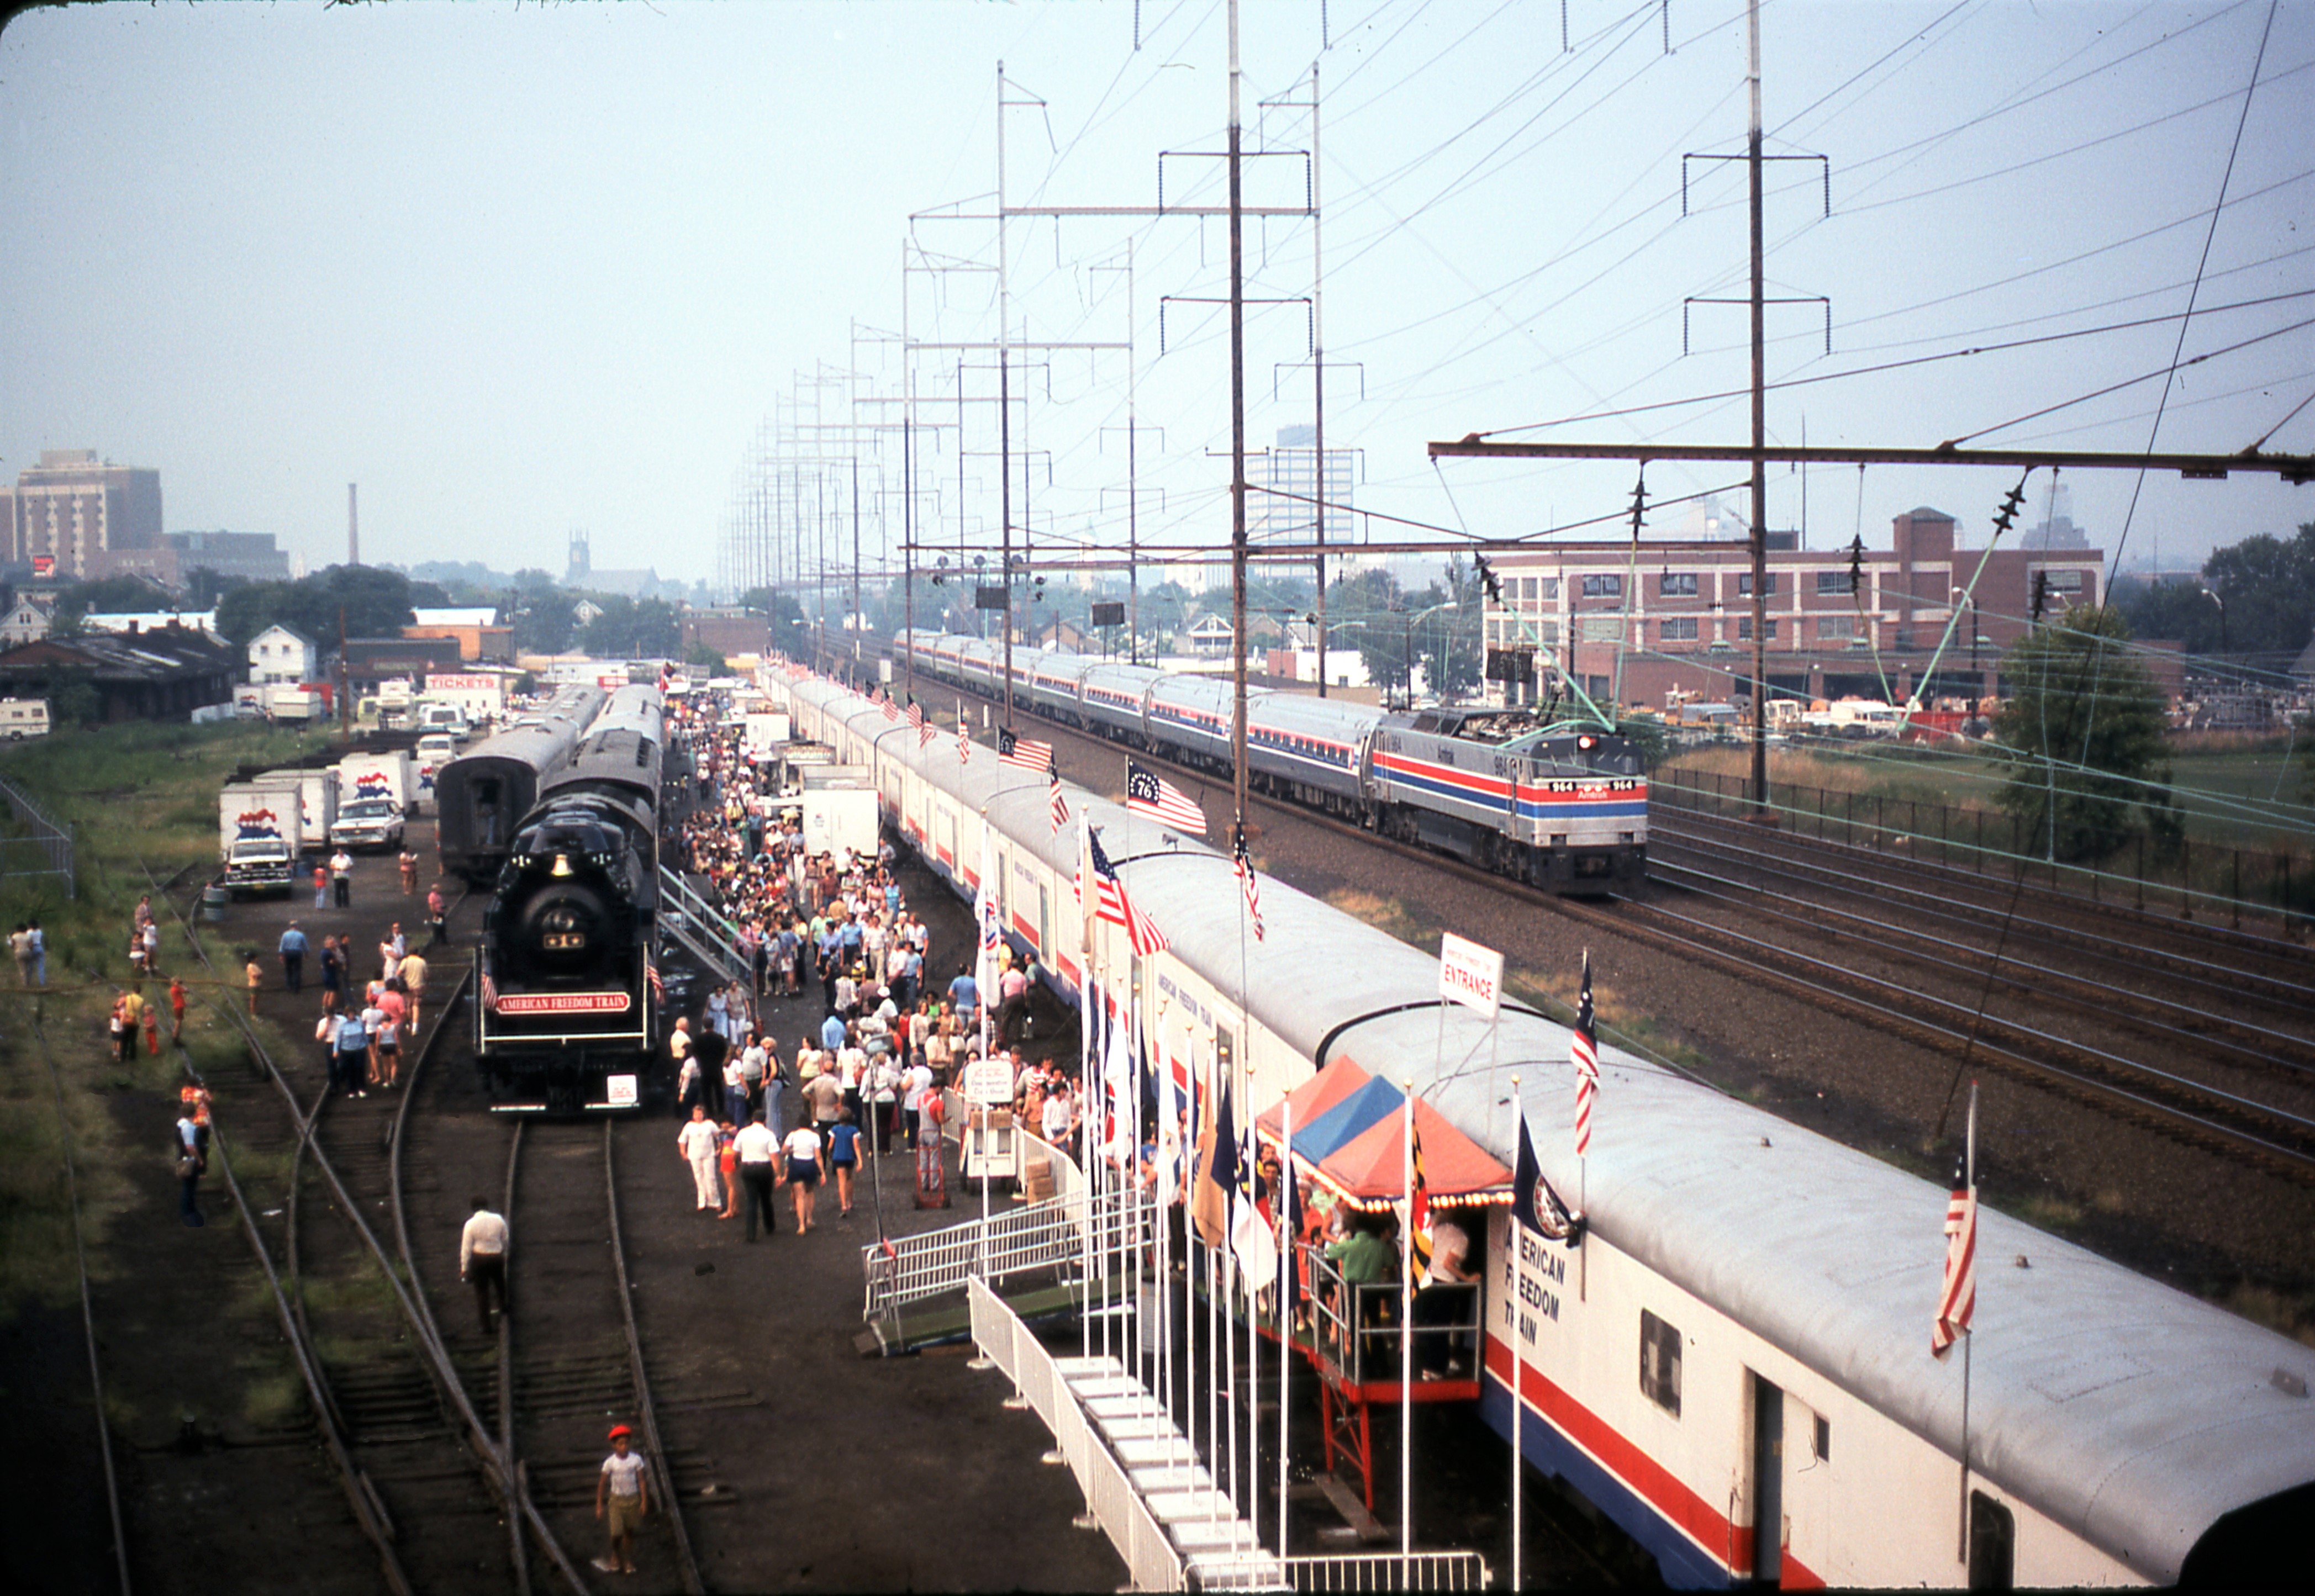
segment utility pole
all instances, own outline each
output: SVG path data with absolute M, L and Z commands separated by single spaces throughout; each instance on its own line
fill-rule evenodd
M 1325 377 L 1322 293 L 1321 214 L 1318 185 L 1322 171 L 1319 148 L 1319 67 L 1315 58 L 1311 66 L 1311 174 L 1310 209 L 1313 248 L 1312 321 L 1314 381 L 1314 458 L 1315 541 L 1319 550 L 1315 562 L 1317 696 L 1327 697 L 1326 523 L 1331 497 L 1326 472 Z
M 855 672 L 856 678 L 861 657 L 861 537 L 858 459 L 856 449 L 851 459 L 851 484 L 853 546 L 852 615 L 849 622 L 853 634 Z
M 1748 0 L 1748 85 L 1750 103 L 1748 145 L 1752 380 L 1751 408 L 1752 440 L 1750 533 L 1752 572 L 1752 797 L 1763 818 L 1769 811 L 1766 731 L 1767 517 L 1765 327 L 1761 79 L 1759 0 Z
M 1233 713 L 1233 756 L 1234 847 L 1243 834 L 1247 798 L 1246 616 L 1247 580 L 1244 315 L 1239 30 L 1239 0 L 1228 0 L 1228 148 L 1232 447 L 1232 529 L 1231 550 L 1234 702 Z

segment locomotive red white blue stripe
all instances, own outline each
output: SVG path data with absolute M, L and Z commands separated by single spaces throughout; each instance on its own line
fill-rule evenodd
M 1596 727 L 1543 724 L 1529 712 L 1441 708 L 1404 714 L 1308 694 L 1261 689 L 1247 696 L 1249 782 L 1257 790 L 1335 813 L 1386 834 L 1450 852 L 1481 865 L 1562 891 L 1636 887 L 1645 872 L 1647 780 L 1629 741 Z M 1016 705 L 1195 768 L 1228 775 L 1234 711 L 1230 684 L 1212 677 L 1178 674 L 1061 652 L 1016 649 L 1013 662 Z M 921 632 L 901 634 L 897 648 L 913 652 L 918 673 L 981 692 L 1002 692 L 1003 651 L 990 642 Z

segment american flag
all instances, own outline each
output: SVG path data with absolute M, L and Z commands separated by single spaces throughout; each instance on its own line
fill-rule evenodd
M 655 962 L 646 959 L 645 963 L 645 971 L 652 998 L 657 1003 L 665 1004 L 665 993 L 662 977 Z
M 1975 1299 L 1974 1260 L 1977 1219 L 1976 1195 L 1964 1158 L 1957 1161 L 1943 1228 L 1947 1240 L 1942 1287 L 1929 1345 L 1934 1355 L 1941 1357 L 1971 1326 Z
M 908 706 L 906 714 L 910 724 L 922 731 L 926 724 L 926 718 L 921 704 L 912 698 Z
M 1088 852 L 1096 884 L 1096 918 L 1124 927 L 1134 951 L 1145 957 L 1166 950 L 1171 944 L 1151 918 L 1132 902 L 1095 834 L 1090 836 Z
M 897 723 L 901 719 L 901 713 L 887 688 L 880 693 L 880 706 L 883 714 L 887 721 Z
M 1047 767 L 1052 832 L 1057 835 L 1069 820 L 1070 812 L 1063 794 L 1057 767 L 1050 762 Z
M 1202 838 L 1208 833 L 1203 809 L 1153 771 L 1129 759 L 1126 805 L 1128 811 L 1146 815 Z
M 1054 764 L 1054 751 L 1051 743 L 1020 738 L 1009 728 L 1000 729 L 998 736 L 998 753 L 1000 762 L 1038 773 L 1046 772 Z
M 967 730 L 961 723 L 956 740 L 958 754 L 961 763 L 969 763 L 971 755 L 972 744 Z
M 1239 880 L 1253 931 L 1257 941 L 1265 939 L 1265 928 L 1260 907 L 1257 878 L 1246 849 L 1243 824 L 1234 829 L 1233 858 L 1234 870 Z
M 1588 950 L 1583 954 L 1582 981 L 1576 1021 L 1570 1042 L 1571 1059 L 1576 1072 L 1575 1149 L 1579 1157 L 1588 1155 L 1593 1106 L 1599 1086 L 1595 1013 Z

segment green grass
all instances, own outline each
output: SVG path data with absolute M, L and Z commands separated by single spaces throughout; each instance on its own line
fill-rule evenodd
M 136 901 L 150 889 L 145 864 L 164 880 L 188 864 L 205 865 L 215 860 L 217 790 L 239 765 L 282 763 L 322 744 L 322 737 L 242 723 L 213 726 L 140 723 L 59 733 L 0 751 L 0 773 L 74 837 L 76 890 L 69 898 L 58 877 L 0 877 L 0 918 L 9 928 L 37 917 L 48 936 L 49 988 L 36 995 L 17 988 L 13 971 L 0 968 L 0 1316 L 30 1300 L 62 1305 L 75 1291 L 71 1218 L 55 1099 L 30 1023 L 36 1009 L 64 1081 L 65 1113 L 80 1180 L 83 1223 L 93 1273 L 105 1279 L 115 1267 L 105 1246 L 118 1219 L 137 1201 L 127 1172 L 166 1157 L 167 1148 L 129 1143 L 107 1102 L 123 1092 L 174 1097 L 180 1068 L 171 1051 L 121 1065 L 112 1059 L 103 1021 L 116 988 L 129 980 L 128 936 Z M 200 1069 L 228 1083 L 246 1077 L 245 1051 L 236 1033 L 196 1005 L 188 1009 L 187 1037 Z M 26 828 L 3 806 L 0 823 L 17 836 Z M 184 970 L 182 952 L 168 956 L 167 968 Z M 146 982 L 148 997 L 163 993 L 166 983 Z

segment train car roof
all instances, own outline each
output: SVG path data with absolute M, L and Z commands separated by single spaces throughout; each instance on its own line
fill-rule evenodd
M 1436 960 L 1273 879 L 1263 883 L 1266 940 L 1244 935 L 1229 860 L 1215 849 L 1129 820 L 1118 807 L 1080 792 L 1071 799 L 1096 822 L 1133 896 L 1171 938 L 1173 953 L 1303 1056 L 1322 1065 L 1338 1051 L 1407 1061 L 1418 1092 L 1507 1166 L 1516 1159 L 1516 1124 L 1503 1098 L 1510 1073 L 1522 1076 L 1521 1104 L 1544 1174 L 1563 1193 L 1586 1189 L 1593 1233 L 1952 1456 L 1961 1453 L 1962 1359 L 1932 1359 L 1928 1336 L 1942 1280 L 1945 1189 L 1610 1045 L 1600 1048 L 1603 1083 L 1587 1172 L 1573 1157 L 1574 1082 L 1566 1027 L 1507 1007 L 1497 1037 L 1468 1009 L 1438 1010 Z M 2176 1582 L 2196 1543 L 2222 1515 L 2315 1481 L 2315 1403 L 2285 1388 L 2315 1374 L 2315 1351 L 1987 1207 L 1981 1211 L 1969 1453 L 1975 1470 L 2154 1583 Z M 945 740 L 900 754 L 1056 871 L 1074 872 L 1074 839 L 1051 832 L 1044 788 L 1008 781 L 993 758 L 959 766 Z M 1361 971 L 1354 987 L 1308 979 L 1328 969 Z
M 1248 723 L 1355 745 L 1382 719 L 1382 712 L 1375 706 L 1300 693 L 1269 691 L 1249 695 Z

